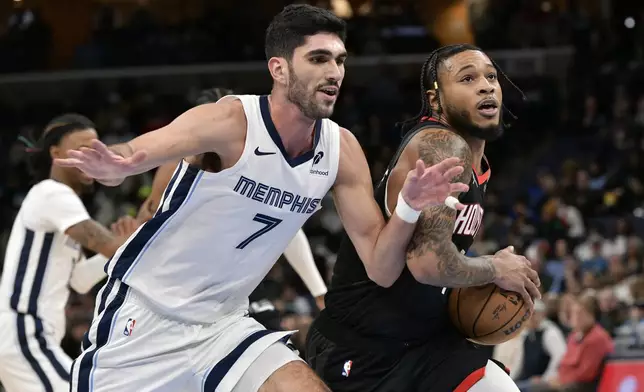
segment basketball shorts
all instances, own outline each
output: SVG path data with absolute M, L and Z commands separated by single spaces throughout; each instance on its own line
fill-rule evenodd
M 463 339 L 458 341 L 447 339 L 414 347 L 394 347 L 387 343 L 371 341 L 343 332 L 336 334 L 322 334 L 314 322 L 307 335 L 306 356 L 307 362 L 334 392 L 356 391 L 365 392 L 439 392 L 490 391 L 501 392 L 518 390 L 504 368 L 490 361 L 491 347 L 476 346 Z M 499 377 L 498 372 L 502 373 L 499 382 L 492 380 L 493 387 L 481 387 L 482 379 L 491 375 Z M 478 389 L 472 387 L 479 381 Z M 326 335 L 334 335 L 332 340 Z
M 69 377 L 72 361 L 63 351 L 54 335 L 42 320 L 30 315 L 7 311 L 0 313 L 0 382 L 7 392 L 67 392 L 69 388 Z
M 244 315 L 246 311 L 224 317 L 213 324 L 205 325 L 186 324 L 168 318 L 149 309 L 144 300 L 125 284 L 117 280 L 110 280 L 99 294 L 95 317 L 83 343 L 83 353 L 73 362 L 71 378 L 71 392 L 95 391 L 100 392 L 132 391 L 143 392 L 160 391 L 255 392 L 273 372 L 290 362 L 301 360 L 284 343 L 294 331 L 269 332 L 253 319 Z

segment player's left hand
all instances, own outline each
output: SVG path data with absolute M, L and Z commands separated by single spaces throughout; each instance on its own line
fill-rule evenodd
M 443 205 L 448 197 L 453 194 L 468 191 L 469 186 L 460 182 L 452 183 L 452 180 L 457 176 L 463 173 L 464 169 L 460 164 L 460 159 L 456 157 L 452 157 L 444 160 L 430 167 L 426 167 L 422 160 L 417 160 L 415 169 L 409 172 L 401 192 L 403 198 L 408 205 L 415 210 L 420 211 L 425 208 L 437 205 Z M 461 210 L 465 208 L 464 204 L 458 203 L 454 206 L 457 210 Z
M 141 224 L 141 222 L 134 218 L 127 215 L 120 218 L 114 223 L 111 225 L 111 229 L 114 234 L 118 237 L 126 239 L 130 237 L 138 228 Z

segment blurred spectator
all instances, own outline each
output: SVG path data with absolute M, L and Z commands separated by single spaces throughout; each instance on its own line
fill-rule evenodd
M 531 391 L 544 391 L 595 392 L 602 368 L 607 355 L 613 351 L 614 345 L 610 336 L 606 331 L 597 321 L 599 309 L 596 299 L 592 296 L 583 296 L 573 300 L 571 309 L 570 320 L 572 331 L 568 338 L 566 352 L 562 359 L 556 375 L 551 378 L 531 387 Z
M 512 377 L 523 391 L 529 391 L 531 385 L 539 383 L 543 380 L 549 380 L 556 376 L 559 364 L 566 350 L 566 342 L 563 332 L 555 323 L 546 318 L 547 307 L 542 301 L 536 300 L 535 305 L 535 310 L 527 328 L 514 340 L 519 340 L 518 344 L 507 342 L 495 347 L 495 352 L 504 350 L 504 345 L 510 343 L 511 347 L 515 352 L 513 356 L 513 362 L 504 362 L 511 370 Z

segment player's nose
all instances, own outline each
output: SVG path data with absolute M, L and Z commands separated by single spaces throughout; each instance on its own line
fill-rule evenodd
M 494 86 L 486 82 L 486 84 L 482 84 L 479 88 L 479 93 L 483 95 L 491 95 L 495 90 Z
M 342 79 L 343 72 L 340 66 L 333 62 L 330 62 L 330 65 L 327 70 L 327 74 L 326 76 L 327 80 L 336 82 Z

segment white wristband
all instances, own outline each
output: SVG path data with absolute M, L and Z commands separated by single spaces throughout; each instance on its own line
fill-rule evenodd
M 395 212 L 399 217 L 401 219 L 406 222 L 411 224 L 416 223 L 419 218 L 421 211 L 414 210 L 413 208 L 408 205 L 401 194 L 399 194 Z
M 456 210 L 456 207 L 459 202 L 459 201 L 456 197 L 450 196 L 448 196 L 445 201 L 444 204 L 448 207 L 452 209 Z

